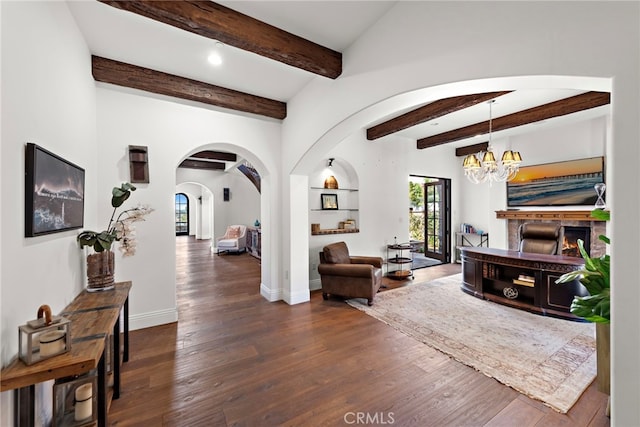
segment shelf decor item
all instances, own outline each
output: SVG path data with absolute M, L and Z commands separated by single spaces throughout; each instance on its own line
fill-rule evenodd
M 54 384 L 54 409 L 53 426 L 77 426 L 94 425 L 97 420 L 97 375 L 95 370 L 93 370 L 84 375 L 57 379 Z
M 30 365 L 35 363 L 58 355 L 67 352 L 71 349 L 70 327 L 71 321 L 61 316 L 52 316 L 50 307 L 46 304 L 40 306 L 37 313 L 37 319 L 29 321 L 24 325 L 19 326 L 19 357 L 25 364 Z
M 604 194 L 606 190 L 606 184 L 604 183 L 598 183 L 594 185 L 595 193 L 596 191 L 597 199 L 595 205 L 594 204 L 595 209 L 601 209 L 601 210 L 606 208 L 606 204 L 604 200 Z
M 336 194 L 328 194 L 325 193 L 321 194 L 321 205 L 323 210 L 338 210 L 338 199 Z
M 325 179 L 324 184 L 324 188 L 329 189 L 339 189 L 337 180 L 333 174 L 331 174 Z M 330 158 L 328 163 L 328 167 L 332 169 L 334 158 Z
M 112 250 L 113 241 L 119 241 L 123 256 L 133 256 L 136 250 L 135 229 L 133 223 L 144 220 L 145 216 L 154 210 L 146 206 L 140 206 L 122 211 L 116 218 L 116 211 L 130 196 L 131 192 L 137 189 L 129 183 L 124 183 L 119 187 L 113 187 L 111 203 L 113 210 L 106 230 L 99 232 L 88 230 L 83 231 L 76 237 L 81 249 L 85 248 L 87 285 L 87 292 L 110 290 L 114 288 L 115 256 Z

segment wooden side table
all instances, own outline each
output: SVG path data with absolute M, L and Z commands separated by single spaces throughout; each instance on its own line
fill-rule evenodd
M 122 328 L 124 344 L 122 357 L 124 363 L 129 359 L 129 295 L 133 283 L 129 281 L 116 283 L 114 290 L 90 293 L 84 290 L 59 314 L 71 320 L 71 338 L 72 342 L 71 351 L 28 366 L 17 357 L 0 372 L 0 391 L 16 390 L 15 426 L 33 426 L 35 421 L 35 384 L 45 381 L 84 374 L 97 368 L 98 378 L 98 426 L 107 426 L 107 410 L 110 399 L 118 399 L 120 391 L 120 336 Z M 109 343 L 109 334 L 113 334 L 113 346 L 111 350 L 114 355 L 113 372 L 113 389 L 108 389 L 108 376 L 105 356 Z M 121 329 L 120 312 L 124 312 L 124 325 Z

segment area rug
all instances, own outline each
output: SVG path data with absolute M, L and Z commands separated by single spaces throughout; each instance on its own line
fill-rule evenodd
M 593 324 L 557 319 L 534 314 L 476 298 L 461 291 L 461 273 L 426 283 L 412 285 L 378 293 L 375 298 L 373 306 L 369 307 L 364 299 L 353 299 L 346 301 L 352 306 L 379 320 L 526 395 L 542 402 L 561 413 L 566 413 L 596 377 L 595 329 Z

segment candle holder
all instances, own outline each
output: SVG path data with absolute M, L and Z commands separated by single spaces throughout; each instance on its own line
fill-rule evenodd
M 29 365 L 58 355 L 67 352 L 71 349 L 71 338 L 70 329 L 71 321 L 63 317 L 55 316 L 51 316 L 51 311 L 48 305 L 43 305 L 38 310 L 37 319 L 27 322 L 27 324 L 19 326 L 19 357 L 25 364 Z
M 69 377 L 56 380 L 54 384 L 54 403 L 53 426 L 71 426 L 76 427 L 95 424 L 97 420 L 97 378 L 96 371 L 93 370 L 88 373 L 81 376 Z

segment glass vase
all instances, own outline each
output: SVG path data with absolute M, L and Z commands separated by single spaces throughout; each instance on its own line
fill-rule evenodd
M 113 251 L 107 250 L 101 252 L 97 252 L 91 247 L 85 245 L 86 269 L 86 289 L 90 292 L 94 292 L 110 290 L 114 289 L 115 285 L 114 275 L 115 273 L 115 255 Z

